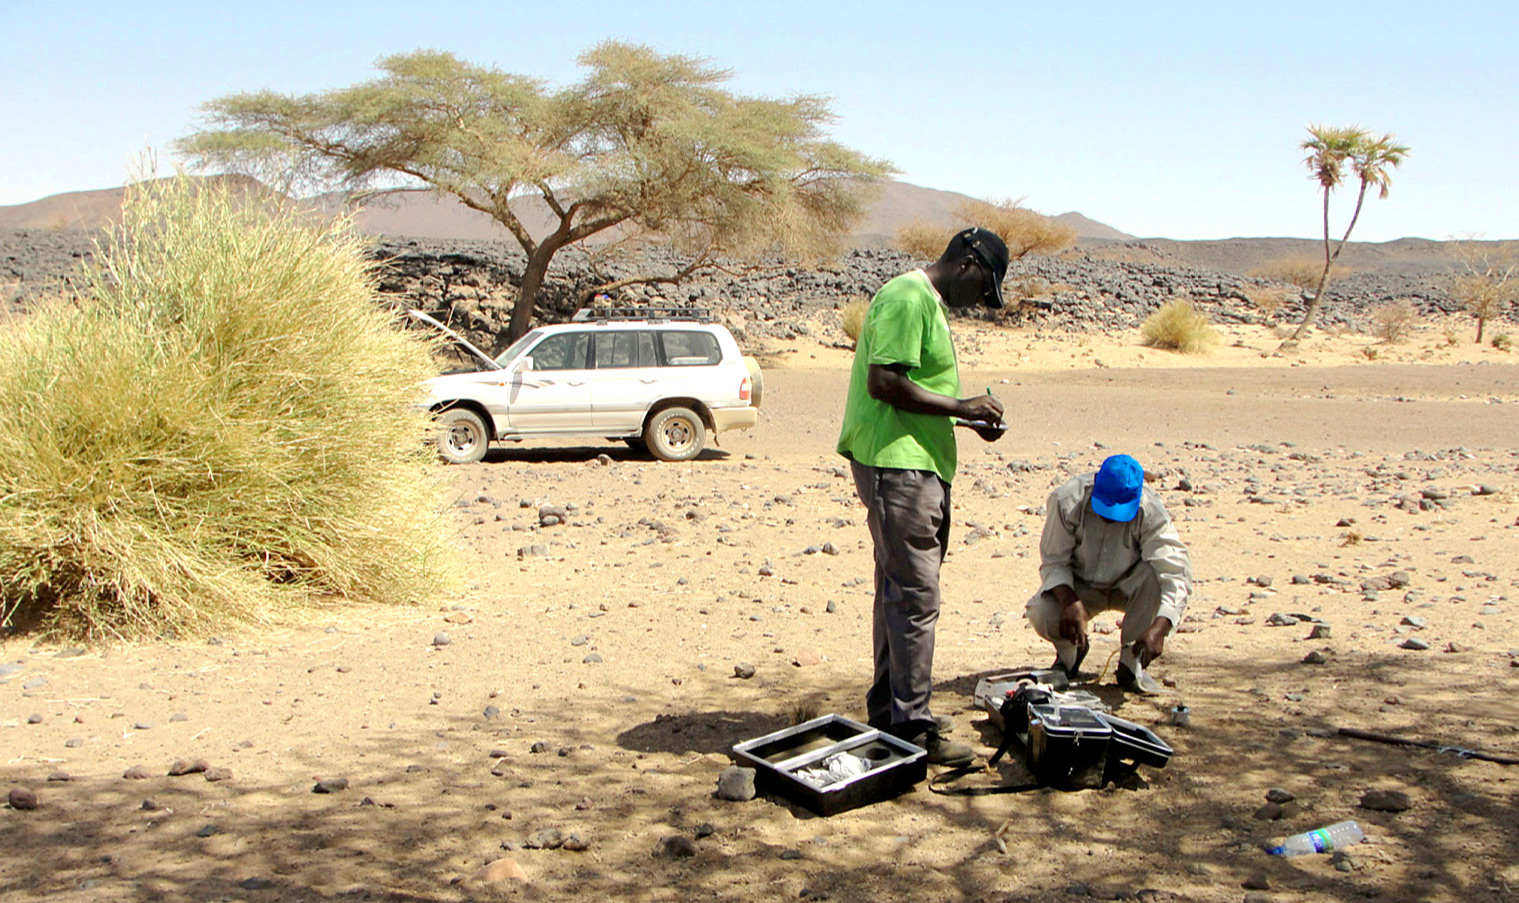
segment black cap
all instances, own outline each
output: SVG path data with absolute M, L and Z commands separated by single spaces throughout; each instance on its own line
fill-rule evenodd
M 952 238 L 949 246 L 951 250 L 964 250 L 973 254 L 992 274 L 991 286 L 983 296 L 983 303 L 987 306 L 999 310 L 1005 307 L 1001 286 L 1009 265 L 1009 252 L 1003 240 L 992 231 L 979 227 L 972 227 L 961 231 Z

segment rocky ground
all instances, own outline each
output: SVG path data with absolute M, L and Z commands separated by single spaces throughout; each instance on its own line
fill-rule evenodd
M 1099 618 L 1089 667 L 1103 675 L 1094 690 L 1122 716 L 1152 727 L 1176 748 L 1168 766 L 1098 791 L 944 794 L 1027 781 L 1017 761 L 825 819 L 777 798 L 729 801 L 714 795 L 731 746 L 815 713 L 861 717 L 869 667 L 871 548 L 843 462 L 832 452 L 849 360 L 814 317 L 808 334 L 769 339 L 763 422 L 684 465 L 659 464 L 617 445 L 515 444 L 450 472 L 469 586 L 458 597 L 385 611 L 339 603 L 270 630 L 231 630 L 210 640 L 85 650 L 0 639 L 0 782 L 12 796 L 0 815 L 0 899 L 62 901 L 622 899 L 640 900 L 1334 901 L 1347 899 L 1509 901 L 1519 886 L 1519 773 L 1514 766 L 1347 738 L 1342 726 L 1519 758 L 1519 454 L 1519 366 L 1489 346 L 1451 345 L 1434 324 L 1401 347 L 1320 335 L 1286 358 L 1263 326 L 1235 325 L 1213 356 L 1184 359 L 1139 347 L 1132 331 L 1097 335 L 966 322 L 956 329 L 966 384 L 1002 395 L 1014 428 L 995 445 L 965 437 L 936 662 L 936 708 L 958 720 L 952 735 L 988 757 L 999 737 L 970 699 L 980 677 L 1051 658 L 1021 617 L 1037 579 L 1037 538 L 1049 489 L 1119 450 L 1144 461 L 1191 549 L 1198 583 L 1186 617 L 1155 669 L 1169 693 L 1151 700 L 1112 687 L 1115 619 Z M 1340 856 L 1268 857 L 1264 844 L 1343 819 L 1357 819 L 1369 837 Z M 1175 704 L 1192 710 L 1187 728 L 1169 724 Z
M 1291 322 L 1302 316 L 1302 292 L 1233 273 L 1209 271 L 1184 264 L 1172 253 L 1142 242 L 1100 242 L 1049 258 L 1033 257 L 1014 263 L 1006 283 L 1010 296 L 1026 299 L 1017 309 L 983 318 L 1006 324 L 1091 333 L 1133 328 L 1167 300 L 1184 296 L 1219 324 L 1262 324 L 1276 317 Z M 698 306 L 713 309 L 743 341 L 789 340 L 809 336 L 818 316 L 870 295 L 889 278 L 920 263 L 897 251 L 861 247 L 818 269 L 781 265 L 705 272 L 677 285 L 636 285 L 619 292 L 619 303 Z M 391 238 L 378 241 L 373 255 L 383 264 L 380 289 L 397 306 L 417 307 L 441 315 L 482 348 L 499 350 L 507 345 L 506 326 L 521 278 L 521 251 L 506 242 Z M 89 234 L 67 230 L 0 231 L 0 296 L 9 311 L 23 308 L 39 296 L 68 290 L 95 252 Z M 1427 319 L 1460 311 L 1446 290 L 1448 276 L 1412 263 L 1405 273 L 1384 261 L 1380 267 L 1350 274 L 1334 283 L 1318 317 L 1324 329 L 1365 331 L 1377 306 L 1405 298 Z M 620 258 L 570 249 L 560 254 L 539 303 L 539 321 L 565 321 L 599 284 L 637 274 L 674 272 L 680 264 L 659 250 Z M 1264 310 L 1256 299 L 1273 291 L 1282 301 L 1279 311 Z M 1519 321 L 1518 309 L 1507 314 Z

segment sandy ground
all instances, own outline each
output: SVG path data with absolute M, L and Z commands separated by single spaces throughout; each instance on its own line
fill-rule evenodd
M 66 901 L 618 899 L 639 900 L 1245 900 L 1513 900 L 1519 892 L 1519 767 L 1337 737 L 1346 726 L 1519 757 L 1519 454 L 1519 367 L 1514 356 L 1468 343 L 1431 327 L 1396 347 L 1357 337 L 1316 337 L 1290 358 L 1271 355 L 1278 340 L 1258 327 L 1232 332 L 1211 356 L 1185 358 L 1139 347 L 1132 335 L 1099 338 L 971 327 L 959 335 L 965 385 L 1003 396 L 1014 429 L 995 445 L 965 435 L 936 664 L 936 709 L 958 718 L 953 736 L 989 756 L 998 738 L 969 696 L 980 676 L 1051 659 L 1021 616 L 1036 579 L 1039 514 L 1050 487 L 1122 450 L 1146 463 L 1192 550 L 1197 583 L 1187 617 L 1154 670 L 1173 686 L 1164 699 L 1127 696 L 1111 686 L 1112 615 L 1099 619 L 1089 668 L 1110 671 L 1096 691 L 1125 717 L 1152 726 L 1176 748 L 1171 764 L 1119 789 L 944 795 L 923 784 L 897 798 L 824 819 L 774 798 L 728 803 L 712 795 L 729 746 L 819 712 L 861 717 L 869 664 L 871 550 L 861 511 L 833 445 L 847 377 L 848 353 L 810 339 L 769 351 L 762 424 L 685 465 L 657 464 L 614 445 L 504 447 L 480 465 L 457 468 L 459 536 L 471 577 L 462 596 L 406 609 L 339 607 L 275 631 L 241 631 L 204 641 L 81 651 L 10 639 L 0 645 L 0 780 L 36 793 L 37 810 L 0 809 L 0 899 Z M 1260 850 L 1273 837 L 1354 817 L 1370 836 L 1338 870 L 1327 855 L 1278 860 Z M 1412 806 L 1397 814 L 1359 806 L 1367 790 L 1402 790 Z M 951 782 L 977 788 L 1025 781 L 1019 764 Z M 202 759 L 231 779 L 166 775 L 175 759 Z M 1295 795 L 1276 821 L 1255 817 L 1271 787 Z M 538 527 L 540 504 L 574 505 L 568 525 Z M 510 858 L 520 877 L 486 883 L 477 869 Z M 1310 621 L 1269 626 L 1277 612 L 1329 624 L 1330 636 L 1309 641 Z M 533 849 L 554 829 L 585 849 Z M 1167 710 L 1183 701 L 1194 713 L 1187 729 L 1168 725 Z M 674 835 L 694 841 L 683 858 L 660 851 Z M 341 778 L 347 789 L 313 794 L 316 781 Z

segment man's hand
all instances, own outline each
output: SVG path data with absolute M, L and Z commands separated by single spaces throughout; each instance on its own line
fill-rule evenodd
M 1170 619 L 1165 617 L 1156 617 L 1135 641 L 1132 650 L 1142 667 L 1148 667 L 1150 663 L 1161 656 L 1163 652 L 1165 638 L 1172 626 Z
M 1057 632 L 1060 638 L 1074 643 L 1079 651 L 1085 649 L 1089 643 L 1086 627 L 1087 619 L 1086 610 L 1077 597 L 1072 587 L 1063 585 L 1055 587 L 1051 590 L 1061 608 Z
M 989 394 L 984 394 L 961 399 L 957 403 L 956 417 L 966 420 L 978 420 L 993 424 L 1000 424 L 1003 419 L 1004 409 L 1000 400 Z

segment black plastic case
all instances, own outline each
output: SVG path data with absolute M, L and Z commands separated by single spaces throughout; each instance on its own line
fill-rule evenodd
M 1084 707 L 1035 704 L 1028 707 L 1029 729 L 1027 760 L 1029 768 L 1039 782 L 1048 786 L 1070 789 L 1103 787 L 1113 729 L 1102 715 Z

